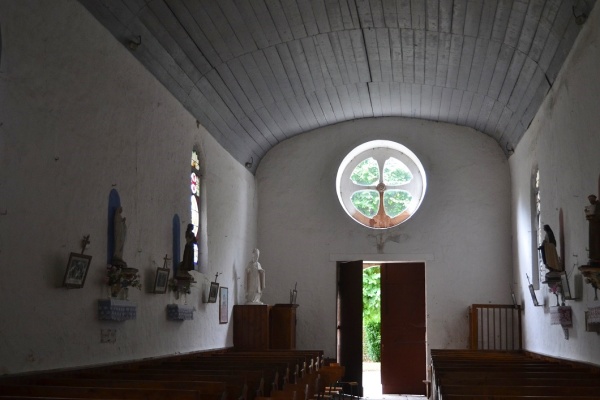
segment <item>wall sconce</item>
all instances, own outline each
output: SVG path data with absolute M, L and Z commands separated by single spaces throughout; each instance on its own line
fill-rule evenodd
M 252 156 L 250 161 L 245 163 L 245 167 L 248 169 L 252 168 L 253 164 L 253 158 Z
M 514 148 L 510 143 L 506 143 L 505 148 L 508 155 L 511 156 L 513 153 L 514 155 Z
M 584 12 L 580 13 L 582 14 L 576 15 L 576 8 L 574 5 L 572 8 L 573 16 L 575 17 L 575 21 L 577 25 L 582 25 L 586 22 L 587 18 L 587 16 Z
M 132 51 L 134 51 L 140 46 L 142 42 L 141 35 L 139 35 L 137 36 L 138 40 L 137 41 L 131 40 L 129 41 L 128 46 Z

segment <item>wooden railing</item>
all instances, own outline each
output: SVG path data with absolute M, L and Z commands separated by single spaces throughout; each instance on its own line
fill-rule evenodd
M 473 304 L 470 308 L 470 329 L 469 348 L 472 350 L 493 350 L 510 351 L 522 349 L 522 340 L 521 307 L 517 305 L 502 305 L 480 304 Z

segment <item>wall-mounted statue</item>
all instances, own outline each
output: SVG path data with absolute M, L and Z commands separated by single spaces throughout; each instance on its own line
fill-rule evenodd
M 265 272 L 258 261 L 259 255 L 259 250 L 255 248 L 252 254 L 252 260 L 248 264 L 246 271 L 246 304 L 264 304 L 260 301 L 265 285 Z
M 126 267 L 127 265 L 123 258 L 123 254 L 127 231 L 126 218 L 122 216 L 123 208 L 119 206 L 115 211 L 114 222 L 114 253 L 112 259 L 112 265 L 120 267 Z
M 596 195 L 590 194 L 588 198 L 590 204 L 585 207 L 585 211 L 586 219 L 589 224 L 589 264 L 593 266 L 600 266 L 600 205 L 598 202 Z
M 543 262 L 548 269 L 552 271 L 562 271 L 563 269 L 556 248 L 556 240 L 552 230 L 549 225 L 545 224 L 543 228 L 545 232 L 545 237 L 542 243 L 538 248 L 541 252 Z

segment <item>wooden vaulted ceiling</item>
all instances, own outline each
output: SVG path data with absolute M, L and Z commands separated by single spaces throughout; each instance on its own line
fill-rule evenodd
M 271 147 L 292 136 L 320 127 L 352 119 L 385 116 L 401 116 L 448 122 L 471 127 L 492 136 L 508 154 L 517 145 L 553 82 L 595 0 L 79 0 L 83 5 L 155 76 L 241 164 L 252 161 L 251 171 Z

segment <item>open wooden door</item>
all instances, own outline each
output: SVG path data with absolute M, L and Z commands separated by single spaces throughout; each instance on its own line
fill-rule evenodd
M 425 386 L 423 382 L 426 378 L 426 329 L 425 298 L 425 278 L 424 263 L 389 263 L 381 265 L 381 377 L 383 394 L 406 394 L 425 395 Z
M 337 359 L 339 363 L 345 367 L 345 375 L 343 380 L 347 382 L 357 382 L 359 391 L 358 395 L 362 396 L 362 285 L 363 261 L 354 261 L 352 262 L 342 262 L 338 263 L 337 272 L 338 276 L 337 295 Z

